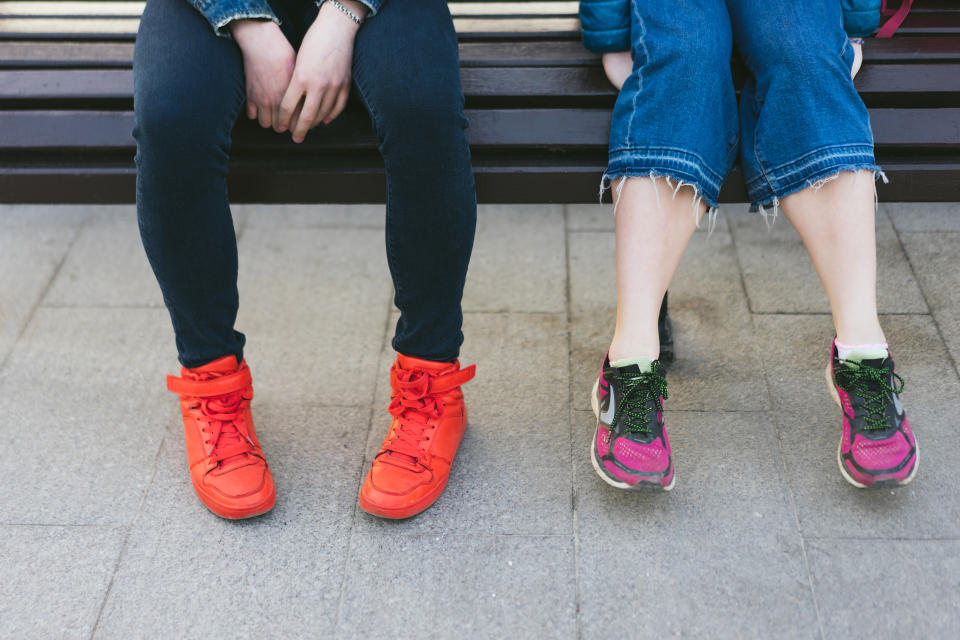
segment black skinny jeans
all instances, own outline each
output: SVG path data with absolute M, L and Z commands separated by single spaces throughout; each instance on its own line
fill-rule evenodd
M 236 237 L 229 208 L 226 180 L 232 128 L 245 107 L 245 84 L 241 53 L 234 41 L 216 36 L 207 21 L 183 0 L 148 0 L 140 25 L 134 57 L 135 135 L 137 143 L 137 210 L 142 240 L 172 319 L 180 361 L 186 367 L 196 367 L 226 355 L 242 356 L 245 337 L 233 327 L 238 309 Z M 461 298 L 476 225 L 476 196 L 465 127 L 456 35 L 444 0 L 391 0 L 358 31 L 353 62 L 354 90 L 369 111 L 385 165 L 387 185 L 386 250 L 400 316 L 392 344 L 402 354 L 429 360 L 453 361 L 463 340 Z M 273 4 L 288 38 L 296 47 L 318 11 L 312 1 L 278 0 Z M 322 125 L 309 135 L 323 135 Z

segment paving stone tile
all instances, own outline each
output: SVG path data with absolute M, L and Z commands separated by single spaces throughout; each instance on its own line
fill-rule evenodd
M 826 638 L 841 640 L 854 637 L 893 640 L 904 638 L 960 638 L 960 541 L 954 540 L 813 540 L 807 542 L 808 557 Z
M 0 583 L 0 638 L 13 640 L 67 638 L 88 638 L 93 628 L 117 561 L 126 533 L 124 528 L 108 527 L 9 526 L 0 525 L 0 564 L 3 568 L 4 579 Z
M 926 316 L 891 316 L 880 318 L 906 385 L 902 398 L 920 448 L 920 466 L 917 477 L 909 485 L 891 490 L 859 490 L 844 482 L 837 467 L 836 455 L 842 416 L 825 389 L 824 372 L 829 345 L 831 323 L 829 317 L 769 316 L 757 318 L 758 337 L 770 357 L 764 361 L 770 391 L 777 408 L 776 415 L 789 479 L 795 495 L 803 534 L 818 537 L 904 537 L 927 538 L 960 535 L 960 504 L 954 490 L 956 407 L 960 386 L 931 319 Z
M 381 231 L 362 229 L 274 229 L 250 227 L 240 240 L 240 311 L 236 327 L 247 335 L 245 354 L 252 369 L 258 394 L 295 403 L 314 403 L 334 405 L 368 405 L 371 400 L 378 359 L 393 291 L 386 264 Z
M 668 367 L 669 396 L 669 409 L 723 410 L 765 410 L 768 403 L 762 389 L 762 377 L 753 343 L 752 328 L 730 235 L 716 230 L 712 235 L 698 233 L 690 243 L 670 288 L 669 310 L 673 325 L 677 360 Z M 570 233 L 570 256 L 572 324 L 572 407 L 589 410 L 589 396 L 603 356 L 613 335 L 616 311 L 616 293 L 613 233 Z
M 589 412 L 573 412 L 584 423 L 574 433 L 583 638 L 636 637 L 686 637 L 729 638 L 818 637 L 817 619 L 799 535 L 784 480 L 774 425 L 766 413 L 673 412 L 666 413 L 677 472 L 676 486 L 671 492 L 621 491 L 606 485 L 593 470 L 588 453 L 594 425 Z M 656 602 L 656 616 L 643 607 L 611 607 L 611 583 L 618 593 L 630 593 L 637 602 Z
M 277 505 L 269 514 L 248 520 L 230 521 L 213 516 L 195 497 L 186 468 L 186 458 L 179 420 L 172 423 L 159 458 L 157 471 L 122 559 L 96 638 L 153 637 L 160 628 L 166 637 L 221 637 L 228 628 L 232 637 L 331 637 L 333 633 L 362 458 L 362 440 L 355 435 L 368 427 L 368 409 L 319 408 L 280 402 L 257 402 L 253 405 L 259 435 L 277 484 Z
M 394 531 L 422 533 L 444 531 L 496 533 L 549 534 L 571 532 L 572 524 L 568 400 L 568 375 L 566 321 L 560 314 L 504 314 L 466 313 L 464 330 L 466 339 L 460 360 L 464 365 L 477 364 L 477 376 L 463 387 L 470 419 L 444 494 L 425 513 L 405 521 L 386 521 L 360 512 L 357 524 L 358 530 L 388 534 Z M 389 380 L 385 374 L 395 355 L 389 348 L 381 363 L 375 407 L 366 452 L 365 474 L 388 429 Z
M 900 232 L 960 231 L 960 204 L 956 203 L 885 203 L 880 206 L 889 215 L 895 228 Z
M 575 231 L 613 231 L 615 223 L 613 208 L 611 204 L 589 204 L 567 205 L 568 230 Z M 720 208 L 715 225 L 714 231 L 729 231 L 724 210 L 728 207 L 741 207 L 745 205 L 725 205 Z M 707 224 L 703 223 L 698 231 L 706 233 L 709 229 Z
M 742 212 L 729 218 L 752 311 L 756 313 L 830 313 L 828 301 L 808 254 L 799 236 L 783 215 L 779 216 L 770 230 L 759 216 Z M 881 313 L 927 313 L 927 308 L 889 219 L 881 213 L 876 219 L 877 235 L 878 307 Z
M 28 319 L 31 312 L 44 294 L 51 280 L 77 234 L 89 215 L 88 208 L 15 205 L 0 205 L 0 366 L 5 359 Z
M 932 312 L 954 361 L 960 367 L 960 268 L 957 263 L 960 256 L 960 233 L 903 233 L 901 239 L 905 248 Z
M 436 535 L 400 535 L 371 532 L 354 534 L 349 572 L 346 579 L 339 628 L 341 638 L 572 638 L 576 636 L 574 562 L 574 544 L 571 536 L 462 535 L 451 533 Z
M 236 204 L 231 207 L 234 215 L 242 214 L 246 216 L 246 226 L 251 229 L 349 227 L 383 229 L 385 220 L 385 205 L 303 204 Z
M 80 232 L 43 303 L 54 306 L 144 306 L 163 307 L 163 302 L 160 290 L 149 264 L 140 239 L 135 206 L 112 206 L 93 212 L 89 221 Z
M 566 308 L 566 267 L 563 208 L 557 205 L 484 205 L 479 207 L 476 239 L 466 282 L 463 306 L 465 311 L 500 311 L 563 312 Z
M 17 480 L 4 486 L 4 498 L 0 503 L 0 522 L 56 524 L 130 524 L 149 480 L 166 421 L 178 409 L 163 383 L 164 346 L 173 343 L 166 312 L 159 309 L 118 309 L 40 308 L 17 345 L 0 377 L 0 416 L 4 416 L 0 436 L 0 476 Z

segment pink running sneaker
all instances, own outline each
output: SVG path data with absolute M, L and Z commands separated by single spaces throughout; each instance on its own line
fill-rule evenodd
M 620 367 L 612 367 L 607 355 L 592 393 L 591 404 L 598 423 L 591 447 L 591 461 L 598 475 L 609 485 L 623 489 L 651 488 L 670 490 L 674 484 L 674 472 L 669 441 L 664 427 L 662 403 L 668 394 L 663 369 L 659 361 L 653 361 L 650 372 L 643 372 L 637 364 Z
M 916 442 L 898 395 L 904 387 L 903 379 L 894 372 L 894 362 L 890 356 L 880 359 L 865 359 L 858 362 L 840 360 L 834 340 L 831 357 L 826 369 L 826 379 L 831 395 L 842 410 L 842 435 L 838 448 L 838 463 L 843 477 L 852 485 L 859 488 L 884 485 L 905 485 L 913 479 L 918 467 L 918 450 Z

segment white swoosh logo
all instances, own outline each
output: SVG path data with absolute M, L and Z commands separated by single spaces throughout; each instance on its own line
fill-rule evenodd
M 607 425 L 611 425 L 615 412 L 615 400 L 614 389 L 612 385 L 609 386 L 609 402 L 607 410 L 600 414 L 599 419 Z

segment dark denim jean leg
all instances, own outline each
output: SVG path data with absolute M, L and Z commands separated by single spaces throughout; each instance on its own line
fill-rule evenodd
M 388 263 L 395 288 L 395 303 L 401 312 L 392 347 L 404 355 L 435 361 L 456 360 L 463 340 L 461 300 L 476 227 L 476 197 L 464 116 L 456 35 L 447 5 L 443 0 L 391 0 L 359 30 L 354 57 L 354 82 L 372 118 L 384 160 L 387 180 L 387 208 L 386 239 Z
M 137 213 L 144 248 L 159 283 L 173 324 L 181 364 L 192 368 L 230 354 L 242 358 L 244 336 L 233 329 L 238 307 L 236 238 L 227 195 L 226 181 L 230 134 L 246 98 L 241 53 L 233 41 L 216 36 L 207 21 L 184 0 L 149 0 L 142 16 L 134 56 L 135 137 L 137 144 Z

